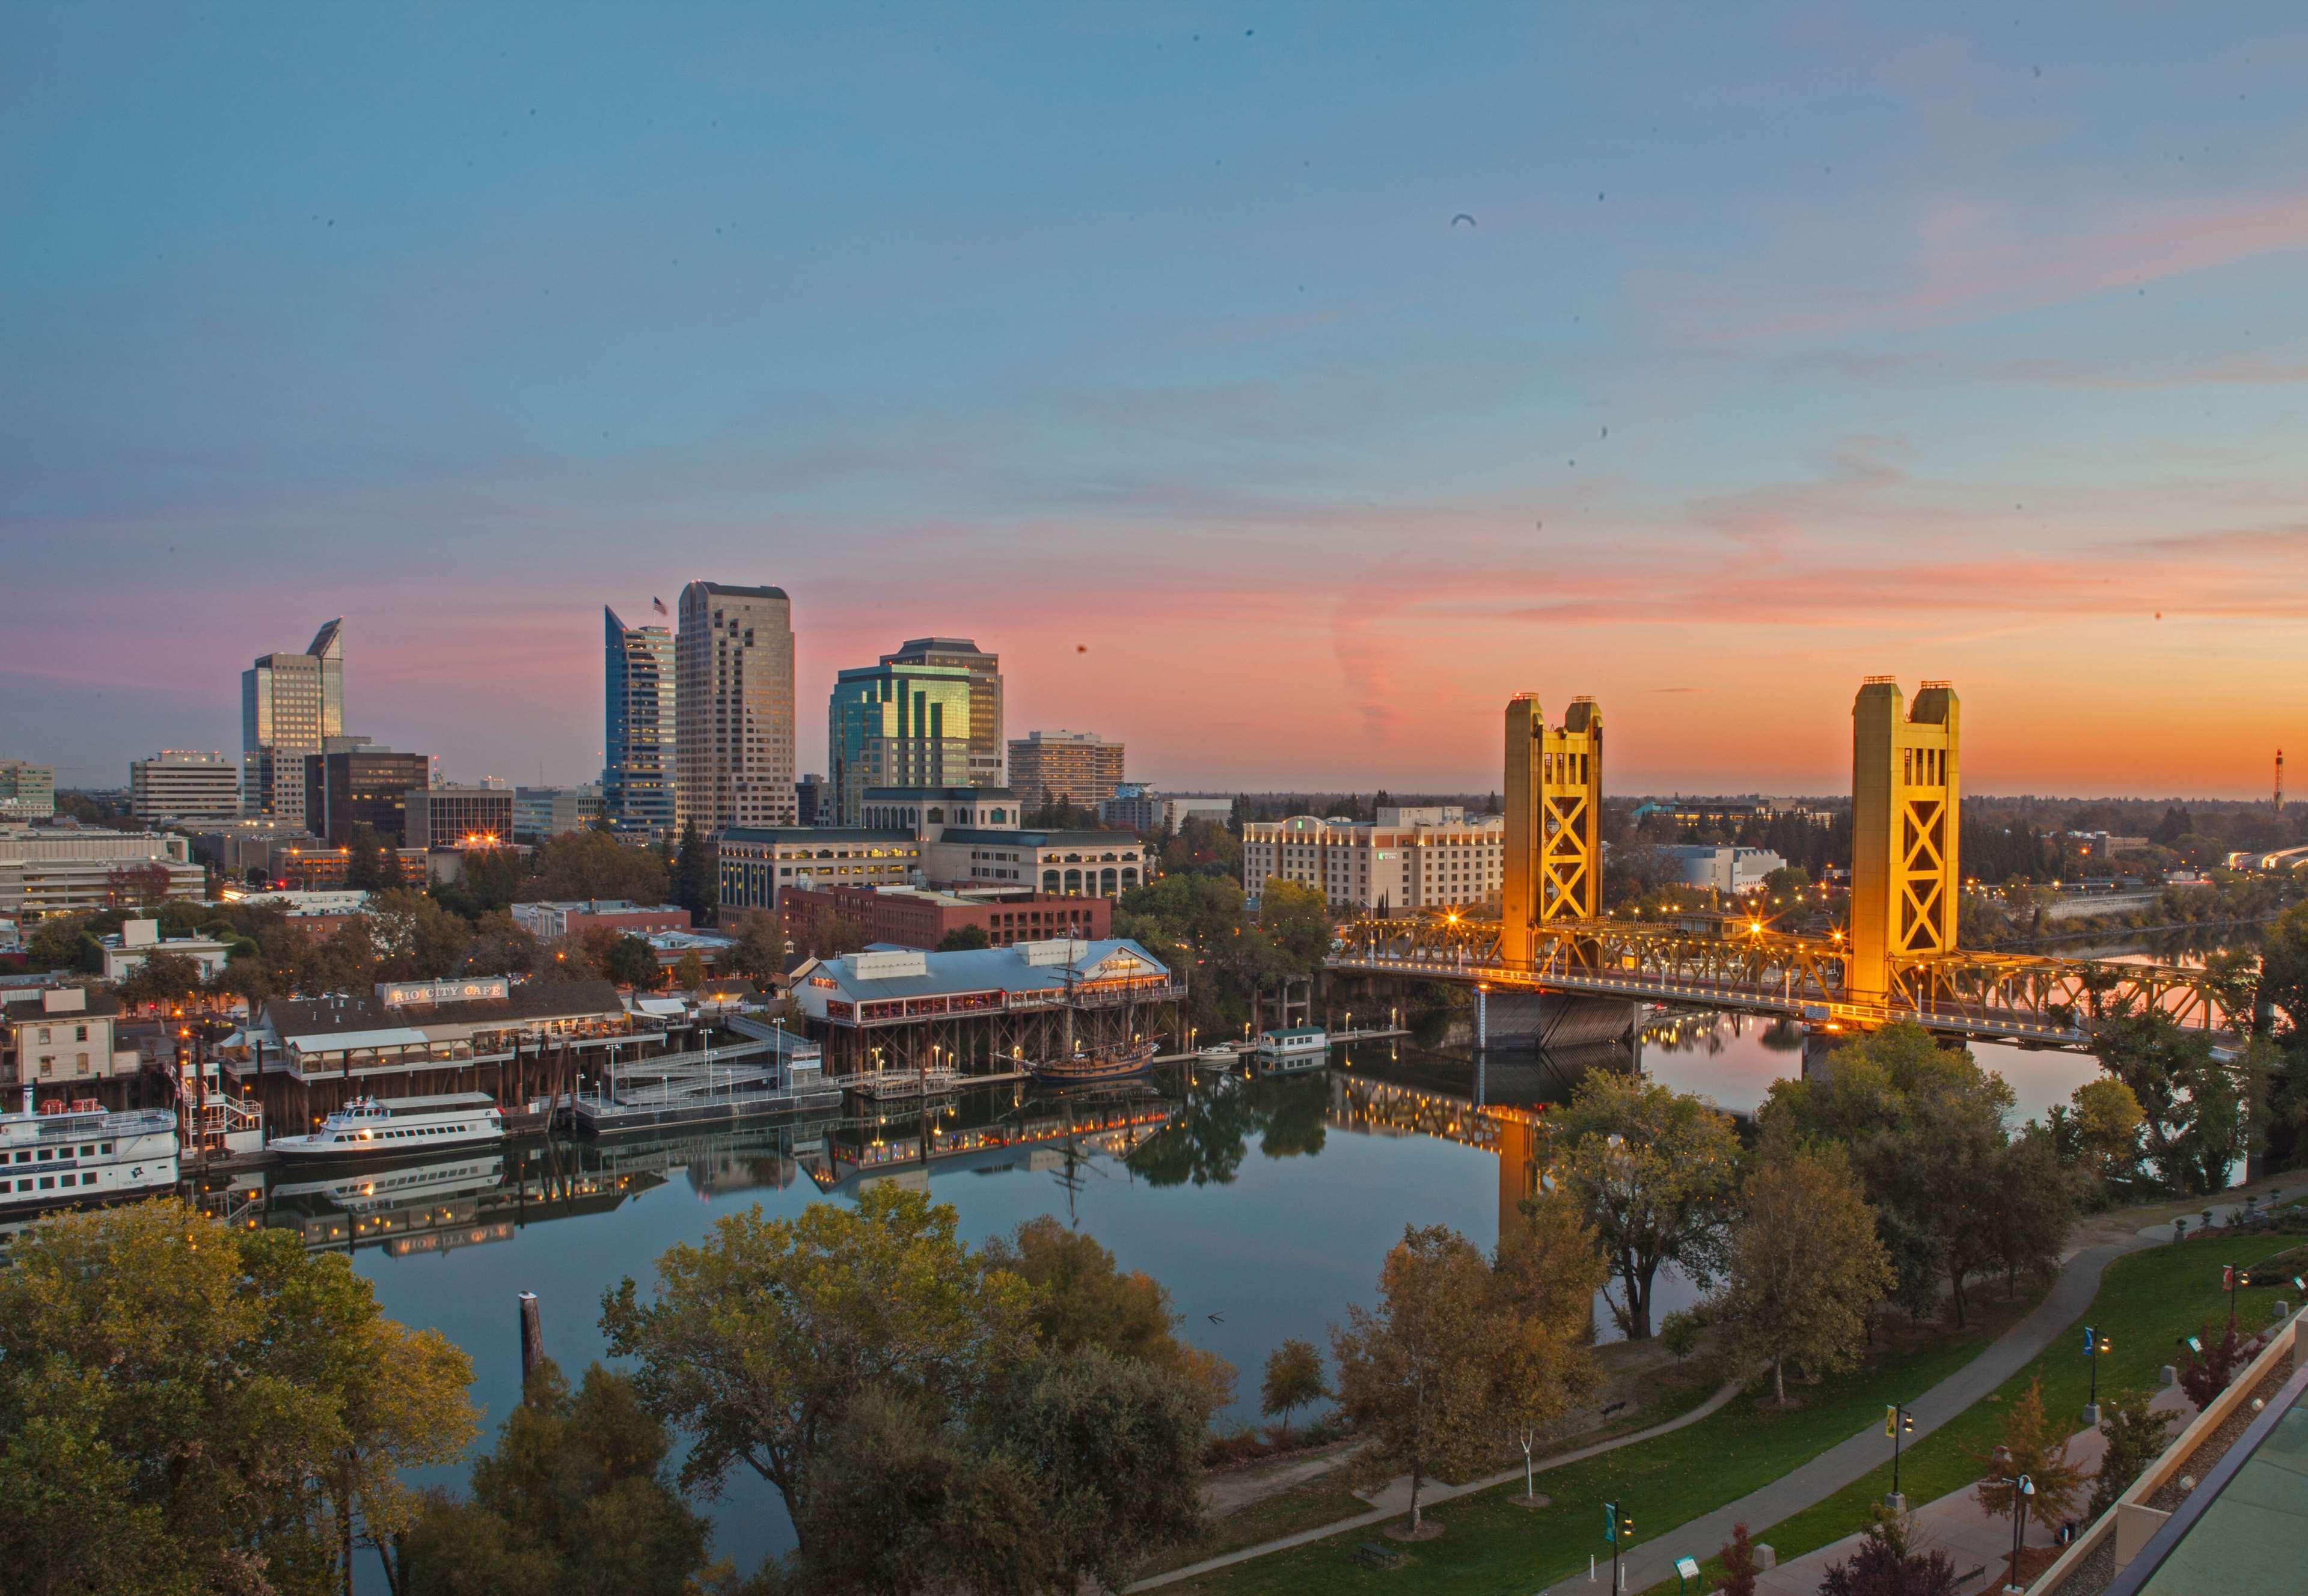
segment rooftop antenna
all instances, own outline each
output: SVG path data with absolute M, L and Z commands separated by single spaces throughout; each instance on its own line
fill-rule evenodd
M 2284 807 L 2284 755 L 2279 748 L 2275 756 L 2274 811 L 2280 815 Z

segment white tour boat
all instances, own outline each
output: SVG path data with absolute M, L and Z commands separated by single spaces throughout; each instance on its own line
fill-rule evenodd
M 491 1094 L 475 1092 L 393 1099 L 357 1098 L 328 1117 L 309 1135 L 273 1138 L 266 1146 L 285 1158 L 314 1161 L 396 1155 L 498 1143 L 504 1138 L 502 1116 Z
M 93 1100 L 48 1102 L 35 1111 L 33 1086 L 25 1086 L 22 1112 L 0 1115 L 0 1212 L 152 1195 L 173 1188 L 178 1178 L 177 1117 L 166 1108 L 110 1112 Z

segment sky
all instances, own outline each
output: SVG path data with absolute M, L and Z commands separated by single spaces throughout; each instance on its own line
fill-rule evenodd
M 575 782 L 599 771 L 603 604 L 637 622 L 690 579 L 782 586 L 794 596 L 801 766 L 819 769 L 833 674 L 929 632 L 970 637 L 1003 656 L 1010 729 L 1089 729 L 1128 743 L 1130 775 L 1176 788 L 1491 790 L 1510 694 L 1601 701 L 1615 791 L 1847 791 L 1850 697 L 1868 674 L 1955 682 L 1972 791 L 2261 795 L 2276 748 L 2308 743 L 2308 14 L 2295 5 L 11 5 L 0 29 L 0 755 L 55 763 L 60 785 L 124 785 L 128 760 L 162 747 L 237 748 L 239 670 L 345 616 L 349 729 L 437 756 L 449 777 Z

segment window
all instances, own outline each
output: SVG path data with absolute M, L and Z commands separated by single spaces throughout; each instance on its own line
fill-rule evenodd
M 76 1025 L 74 1040 L 78 1042 L 86 1042 L 89 1038 L 89 1027 L 84 1024 Z

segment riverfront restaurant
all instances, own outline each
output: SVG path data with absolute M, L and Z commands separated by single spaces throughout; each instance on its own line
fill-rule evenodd
M 1057 940 L 947 952 L 879 948 L 841 957 L 809 960 L 794 971 L 790 990 L 813 1036 L 822 1047 L 828 1077 L 884 1069 L 958 1068 L 969 1073 L 998 1073 L 1064 1054 L 1068 1033 L 1085 1049 L 1118 1048 L 1148 1034 L 1181 1034 L 1176 1008 L 1186 993 L 1185 981 L 1128 938 L 1092 940 Z
M 381 982 L 370 992 L 267 1000 L 246 1029 L 220 1048 L 225 1076 L 259 1096 L 272 1125 L 307 1126 L 358 1095 L 411 1096 L 478 1090 L 490 1093 L 509 1109 L 566 1088 L 572 1069 L 590 1070 L 614 1049 L 620 1061 L 660 1051 L 688 1022 L 629 1010 L 614 984 L 601 980 L 512 982 L 508 976 Z

